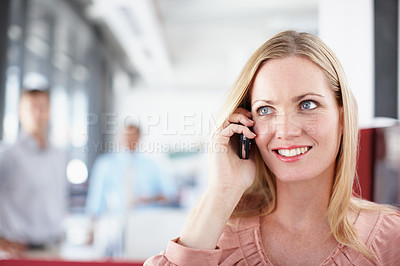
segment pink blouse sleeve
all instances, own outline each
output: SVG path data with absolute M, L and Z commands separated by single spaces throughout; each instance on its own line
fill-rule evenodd
M 377 265 L 398 265 L 400 258 L 400 215 L 383 215 L 381 223 L 378 229 L 373 237 L 373 240 L 371 244 L 371 248 L 374 252 L 376 257 L 375 258 Z
M 157 255 L 150 258 L 144 263 L 145 266 L 162 265 L 168 266 L 171 265 L 178 265 L 176 266 L 185 265 L 190 265 L 194 266 L 197 265 L 203 265 L 205 266 L 210 265 L 217 266 L 221 256 L 222 251 L 218 248 L 214 250 L 204 250 L 189 248 L 181 245 L 177 243 L 179 238 L 177 238 L 170 241 L 169 242 L 166 250 Z

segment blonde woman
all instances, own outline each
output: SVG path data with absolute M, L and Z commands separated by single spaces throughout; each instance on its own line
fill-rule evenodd
M 400 216 L 396 209 L 362 200 L 355 196 L 352 189 L 355 177 L 358 135 L 356 103 L 348 87 L 343 70 L 333 52 L 319 39 L 312 34 L 286 31 L 273 37 L 261 46 L 248 61 L 234 86 L 224 109 L 227 117 L 213 137 L 209 165 L 209 184 L 198 204 L 189 217 L 180 237 L 171 241 L 165 251 L 147 261 L 145 265 L 398 265 L 400 256 Z M 253 141 L 249 160 L 239 158 L 237 149 L 239 133 Z

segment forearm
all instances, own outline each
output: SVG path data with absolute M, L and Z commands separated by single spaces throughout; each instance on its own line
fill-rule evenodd
M 191 213 L 185 225 L 179 241 L 179 243 L 190 248 L 205 249 L 215 249 L 222 232 L 228 221 L 241 196 L 241 193 L 230 193 L 226 192 L 222 193 L 216 193 L 211 189 L 207 189 L 196 208 Z

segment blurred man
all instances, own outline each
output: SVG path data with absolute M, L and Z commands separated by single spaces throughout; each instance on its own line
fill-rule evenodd
M 136 149 L 140 136 L 140 131 L 138 127 L 134 125 L 128 125 L 124 129 L 120 138 L 120 143 L 123 147 L 117 147 L 122 151 L 117 153 L 108 153 L 100 156 L 95 162 L 92 171 L 87 198 L 86 209 L 87 214 L 93 218 L 92 228 L 92 237 L 94 237 L 94 244 L 100 256 L 113 257 L 120 257 L 125 255 L 125 240 L 126 228 L 128 225 L 129 213 L 132 208 L 145 208 L 154 206 L 167 205 L 175 201 L 175 187 L 170 183 L 165 175 L 163 176 L 158 167 L 154 162 L 140 154 Z
M 129 125 L 125 127 L 121 137 L 122 152 L 104 154 L 97 159 L 93 167 L 87 199 L 86 209 L 88 214 L 98 216 L 107 212 L 112 213 L 123 213 L 135 206 L 151 206 L 163 204 L 167 204 L 174 199 L 175 193 L 175 188 L 162 176 L 157 165 L 152 161 L 135 151 L 137 145 L 140 137 L 140 131 L 138 127 L 134 125 Z
M 50 101 L 48 92 L 39 90 L 27 90 L 22 92 L 20 100 L 19 111 L 21 133 L 16 143 L 0 152 L 0 257 L 24 255 L 24 251 L 35 250 L 40 250 L 44 252 L 48 249 L 55 250 L 56 243 L 60 241 L 62 220 L 66 209 L 65 154 L 53 147 L 48 141 Z

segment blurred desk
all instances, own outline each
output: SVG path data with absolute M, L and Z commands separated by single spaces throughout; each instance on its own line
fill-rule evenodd
M 126 256 L 128 259 L 139 260 L 144 260 L 151 256 L 158 254 L 167 247 L 168 241 L 179 236 L 188 215 L 188 209 L 170 208 L 152 208 L 150 209 L 145 209 L 134 211 L 130 214 L 126 235 Z
M 153 207 L 149 208 L 137 208 L 132 210 L 128 217 L 108 215 L 99 218 L 94 229 L 94 241 L 93 246 L 63 244 L 61 257 L 65 259 L 78 260 L 86 260 L 105 259 L 110 256 L 108 254 L 109 248 L 115 248 L 115 252 L 112 256 L 119 259 L 138 261 L 144 261 L 148 258 L 158 254 L 167 248 L 168 241 L 179 236 L 189 211 L 188 209 L 167 207 Z M 72 235 L 84 235 L 78 228 L 83 227 L 85 223 L 76 218 L 77 222 L 71 223 L 70 231 L 76 231 Z
M 113 258 L 117 261 L 144 261 L 148 258 L 157 254 L 166 249 L 169 240 L 178 237 L 188 214 L 189 210 L 184 208 L 160 207 L 153 207 L 149 208 L 134 208 L 127 218 L 116 216 L 105 216 L 99 219 L 95 227 L 94 236 L 95 240 L 93 245 L 87 245 L 88 241 L 87 237 L 90 226 L 90 218 L 82 215 L 71 215 L 65 223 L 66 225 L 67 236 L 65 241 L 61 247 L 61 259 L 76 261 L 103 261 L 109 258 L 105 252 L 105 247 L 110 240 L 114 241 L 116 239 L 123 242 L 121 253 Z M 53 257 L 46 257 L 46 259 L 57 259 Z M 121 239 L 121 233 L 123 233 L 123 237 Z

